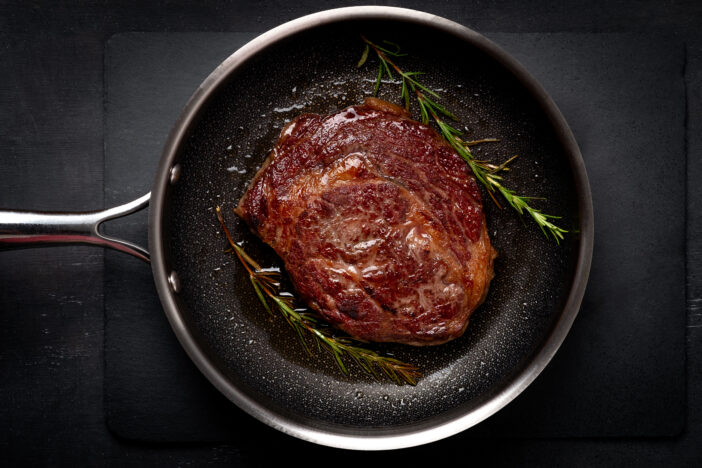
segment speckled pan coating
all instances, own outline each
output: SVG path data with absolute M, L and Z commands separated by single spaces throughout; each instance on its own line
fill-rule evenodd
M 537 376 L 559 347 L 578 311 L 586 283 L 592 250 L 592 209 L 588 183 L 580 153 L 563 117 L 538 83 L 509 56 L 485 38 L 457 24 L 427 14 L 394 8 L 360 7 L 320 13 L 288 23 L 252 41 L 225 61 L 193 95 L 166 144 L 152 194 L 150 246 L 154 275 L 164 309 L 182 345 L 207 378 L 231 400 L 258 419 L 286 433 L 324 445 L 369 450 L 405 447 L 434 441 L 475 425 L 511 401 Z M 478 157 L 500 162 L 518 153 L 507 182 L 521 193 L 546 197 L 545 211 L 563 216 L 559 223 L 573 232 L 559 245 L 545 237 L 530 220 L 523 221 L 510 210 L 500 210 L 484 196 L 490 236 L 499 254 L 488 299 L 473 315 L 465 336 L 440 347 L 419 349 L 396 344 L 377 347 L 420 365 L 425 375 L 416 387 L 377 382 L 354 369 L 349 377 L 342 374 L 327 355 L 309 358 L 285 322 L 267 315 L 259 304 L 244 271 L 228 253 L 213 210 L 220 204 L 235 238 L 245 241 L 247 251 L 267 266 L 280 265 L 274 254 L 250 233 L 247 227 L 231 211 L 274 144 L 282 126 L 300 112 L 330 113 L 359 102 L 372 93 L 377 61 L 372 60 L 360 70 L 355 65 L 363 49 L 360 33 L 377 40 L 391 39 L 411 55 L 403 60 L 407 69 L 428 72 L 422 79 L 442 95 L 442 102 L 459 116 L 468 138 L 498 137 L 501 142 L 477 148 Z M 385 82 L 380 97 L 397 102 L 399 85 Z M 176 162 L 182 168 L 178 183 L 169 183 L 169 170 Z M 181 291 L 174 294 L 166 279 L 176 270 Z

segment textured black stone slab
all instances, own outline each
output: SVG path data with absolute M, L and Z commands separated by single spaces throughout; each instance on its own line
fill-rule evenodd
M 563 111 L 581 147 L 591 181 L 595 211 L 595 252 L 591 277 L 581 313 L 558 355 L 529 389 L 495 417 L 457 437 L 492 435 L 554 437 L 644 436 L 674 436 L 685 426 L 685 191 L 685 92 L 683 79 L 684 47 L 666 38 L 619 34 L 490 34 L 493 39 L 518 58 L 539 79 Z M 105 252 L 105 406 L 109 428 L 116 434 L 129 439 L 164 441 L 242 441 L 270 430 L 232 406 L 200 375 L 179 346 L 162 314 L 148 267 L 122 255 Z M 132 33 L 115 36 L 106 44 L 105 204 L 123 203 L 149 190 L 163 141 L 186 100 L 206 75 L 224 58 L 254 35 L 247 33 Z M 146 242 L 146 218 L 144 214 L 109 227 L 109 231 Z M 650 152 L 657 152 L 658 165 L 651 164 Z

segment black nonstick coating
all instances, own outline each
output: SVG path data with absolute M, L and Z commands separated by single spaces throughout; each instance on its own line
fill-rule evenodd
M 270 44 L 234 68 L 197 106 L 184 114 L 167 146 L 154 193 L 152 249 L 164 252 L 154 257 L 154 270 L 164 306 L 184 346 L 205 373 L 229 398 L 263 421 L 293 435 L 329 445 L 362 448 L 344 438 L 385 439 L 435 430 L 429 438 L 407 439 L 367 448 L 386 448 L 424 443 L 464 428 L 470 423 L 455 423 L 467 414 L 485 412 L 481 419 L 506 403 L 494 401 L 534 366 L 534 360 L 547 361 L 559 344 L 548 338 L 566 333 L 578 308 L 580 296 L 573 302 L 573 288 L 584 288 L 582 232 L 589 233 L 589 189 L 583 184 L 578 150 L 556 124 L 541 98 L 497 58 L 446 28 L 393 15 L 350 17 L 324 24 L 307 26 Z M 499 163 L 517 154 L 504 183 L 523 194 L 545 198 L 532 203 L 548 213 L 563 216 L 557 223 L 570 231 L 560 245 L 544 235 L 530 219 L 522 218 L 509 208 L 501 209 L 483 192 L 490 237 L 499 254 L 487 301 L 474 313 L 464 336 L 441 346 L 419 348 L 400 345 L 373 345 L 377 349 L 420 366 L 424 375 L 415 387 L 374 380 L 349 361 L 350 376 L 344 375 L 324 351 L 309 357 L 288 324 L 281 317 L 268 315 L 257 299 L 245 271 L 228 249 L 214 211 L 219 204 L 234 238 L 243 241 L 246 251 L 264 266 L 282 266 L 275 253 L 256 238 L 232 211 L 272 147 L 285 123 L 302 112 L 332 113 L 372 95 L 378 62 L 372 54 L 364 67 L 355 67 L 363 50 L 360 34 L 378 42 L 389 39 L 410 55 L 397 60 L 406 70 L 426 72 L 420 79 L 441 95 L 441 102 L 458 116 L 466 139 L 497 138 L 501 141 L 475 147 L 476 157 Z M 400 84 L 385 80 L 378 96 L 399 104 Z M 174 184 L 167 181 L 175 162 L 181 173 Z M 166 275 L 176 275 L 166 287 Z M 318 437 L 317 432 L 331 434 L 330 438 Z

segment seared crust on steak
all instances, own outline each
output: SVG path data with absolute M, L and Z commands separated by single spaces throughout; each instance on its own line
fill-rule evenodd
M 291 121 L 283 130 L 276 145 L 235 210 L 264 242 L 272 246 L 282 259 L 299 296 L 335 326 L 357 338 L 371 341 L 426 345 L 440 344 L 462 335 L 472 312 L 485 298 L 493 272 L 494 251 L 489 240 L 478 185 L 464 161 L 433 129 L 412 119 L 404 109 L 374 98 L 367 98 L 363 105 L 353 106 L 331 115 L 304 114 Z

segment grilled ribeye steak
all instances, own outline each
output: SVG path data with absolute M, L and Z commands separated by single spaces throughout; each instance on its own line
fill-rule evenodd
M 440 344 L 462 335 L 472 312 L 485 298 L 493 272 L 494 251 L 489 240 L 478 186 L 465 161 L 431 128 L 412 119 L 404 109 L 374 98 L 367 98 L 363 105 L 353 106 L 332 115 L 303 114 L 284 127 L 277 144 L 234 211 L 245 220 L 253 231 L 280 255 L 299 296 L 336 327 L 362 340 L 423 345 Z

